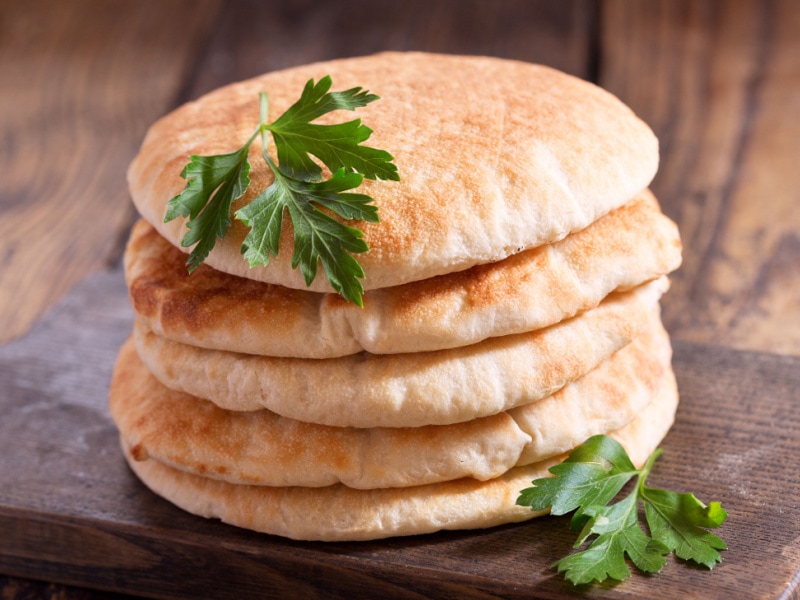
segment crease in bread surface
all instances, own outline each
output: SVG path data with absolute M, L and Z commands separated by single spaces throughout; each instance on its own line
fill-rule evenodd
M 488 481 L 515 466 L 533 463 L 569 450 L 592 435 L 617 430 L 641 414 L 656 395 L 671 357 L 669 340 L 654 310 L 649 324 L 631 343 L 620 349 L 587 374 L 548 397 L 510 411 L 451 425 L 398 428 L 361 428 L 324 426 L 288 419 L 266 410 L 246 412 L 225 411 L 208 402 L 164 387 L 143 367 L 131 342 L 124 347 L 112 381 L 110 410 L 136 458 L 152 458 L 180 469 L 231 482 L 275 486 L 325 486 L 340 482 L 359 489 L 413 486 L 465 477 Z
M 540 329 L 597 306 L 609 293 L 630 289 L 674 271 L 681 263 L 681 242 L 674 223 L 662 214 L 653 194 L 647 189 L 621 207 L 561 241 L 520 252 L 505 260 L 422 281 L 365 293 L 363 310 L 334 294 L 323 294 L 251 281 L 202 266 L 189 276 L 185 266 L 185 256 L 143 220 L 134 227 L 125 256 L 126 277 L 137 318 L 158 334 L 171 340 L 196 346 L 252 354 L 306 358 L 330 358 L 366 351 L 375 354 L 422 352 L 470 345 L 485 339 Z
M 334 359 L 315 360 L 265 357 L 202 349 L 170 341 L 149 332 L 137 323 L 134 333 L 140 357 L 155 377 L 168 387 L 200 397 L 229 410 L 255 410 L 263 408 L 298 420 L 336 426 L 371 427 L 404 427 L 461 422 L 488 415 L 541 399 L 581 376 L 631 340 L 648 325 L 653 308 L 669 285 L 665 277 L 630 291 L 612 294 L 597 307 L 551 327 L 524 334 L 489 339 L 471 346 L 428 353 L 385 355 L 358 354 Z
M 535 479 L 548 476 L 548 469 L 564 459 L 564 455 L 510 470 L 496 478 L 484 481 L 467 478 L 413 487 L 360 490 L 338 485 L 319 488 L 237 485 L 180 471 L 155 460 L 137 461 L 131 455 L 129 445 L 122 439 L 121 445 L 131 468 L 150 489 L 188 512 L 252 530 L 299 540 L 354 541 L 420 534 L 449 529 L 475 529 L 528 520 L 547 513 L 515 505 L 516 496 Z M 652 402 L 640 416 L 610 435 L 624 446 L 634 464 L 640 467 L 657 447 L 672 425 L 678 402 L 677 386 L 672 372 L 669 368 L 660 388 L 658 401 Z

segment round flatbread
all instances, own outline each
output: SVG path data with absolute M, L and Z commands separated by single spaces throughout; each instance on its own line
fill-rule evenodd
M 618 351 L 584 376 L 567 385 L 554 394 L 539 401 L 512 409 L 506 412 L 531 439 L 525 446 L 516 465 L 526 465 L 569 451 L 593 435 L 611 432 L 621 428 L 648 409 L 649 404 L 659 400 L 671 403 L 670 385 L 663 385 L 664 378 L 671 376 L 672 349 L 669 337 L 659 319 L 655 318 L 650 326 L 639 334 L 631 343 Z
M 203 349 L 166 340 L 137 324 L 134 330 L 139 355 L 150 371 L 167 387 L 201 397 L 229 410 L 255 410 L 263 408 L 297 420 L 335 426 L 372 427 L 411 427 L 468 421 L 539 400 L 582 376 L 650 325 L 659 299 L 669 284 L 665 278 L 627 292 L 614 293 L 597 307 L 573 318 L 542 330 L 487 340 L 467 347 L 424 353 L 381 355 L 361 354 L 322 360 L 266 357 Z
M 384 428 L 362 429 L 311 424 L 283 417 L 266 410 L 243 412 L 226 411 L 209 402 L 166 388 L 151 376 L 138 358 L 130 340 L 121 350 L 111 385 L 110 400 L 111 414 L 136 460 L 155 459 L 182 470 L 235 483 L 277 486 L 298 485 L 308 487 L 326 486 L 341 482 L 355 488 L 401 487 L 469 476 L 487 480 L 506 471 L 517 462 L 524 446 L 531 438 L 519 429 L 514 420 L 504 413 L 454 425 L 411 428 Z
M 490 338 L 541 329 L 594 307 L 613 290 L 627 290 L 676 270 L 681 261 L 681 243 L 675 224 L 662 214 L 654 196 L 647 190 L 628 203 L 559 242 L 524 251 L 505 260 L 414 283 L 366 292 L 363 310 L 333 294 L 316 293 L 243 279 L 203 265 L 189 276 L 185 264 L 185 255 L 159 235 L 146 221 L 140 221 L 132 231 L 125 256 L 125 272 L 136 317 L 154 332 L 173 341 L 205 348 L 271 356 L 310 358 L 330 358 L 365 351 L 376 354 L 430 351 L 469 345 Z
M 166 203 L 186 185 L 180 174 L 191 154 L 208 155 L 235 152 L 258 126 L 260 91 L 269 93 L 271 115 L 276 118 L 297 100 L 307 80 L 332 75 L 335 91 L 362 86 L 382 97 L 356 113 L 374 132 L 368 144 L 391 152 L 403 181 L 365 181 L 357 191 L 371 195 L 379 209 L 380 224 L 358 223 L 371 250 L 357 258 L 366 271 L 365 290 L 394 286 L 501 260 L 522 250 L 557 241 L 597 220 L 647 187 L 658 167 L 658 144 L 651 130 L 614 96 L 592 84 L 547 67 L 496 58 L 412 53 L 388 53 L 301 66 L 223 87 L 170 113 L 152 126 L 128 172 L 129 189 L 140 214 L 176 247 L 187 230 L 181 218 L 164 224 Z M 265 267 L 250 268 L 239 252 L 247 228 L 236 220 L 224 239 L 218 241 L 206 262 L 216 269 L 251 279 L 302 289 L 307 287 L 299 271 L 291 268 L 291 230 L 285 226 L 278 256 Z M 248 203 L 273 181 L 260 155 L 259 143 L 250 148 L 252 185 L 234 210 Z M 353 119 L 352 112 L 327 114 L 318 122 L 329 123 Z M 315 291 L 332 291 L 325 277 L 319 274 L 310 287 Z
M 547 470 L 565 456 L 512 469 L 500 477 L 483 482 L 468 478 L 415 487 L 359 490 L 340 485 L 319 488 L 237 485 L 180 471 L 155 460 L 136 461 L 132 456 L 127 443 L 123 439 L 122 446 L 131 469 L 153 491 L 186 511 L 208 518 L 216 518 L 239 527 L 300 540 L 351 541 L 428 533 L 440 530 L 485 528 L 505 523 L 522 521 L 545 514 L 514 504 L 519 492 L 534 479 L 548 476 Z M 674 419 L 678 398 L 674 377 L 670 369 L 664 380 L 658 401 L 651 403 L 638 418 L 612 435 L 626 448 L 634 464 L 641 466 L 667 433 Z
M 317 487 L 340 483 L 359 489 L 414 486 L 467 477 L 485 480 L 497 477 L 514 466 L 536 462 L 568 450 L 593 434 L 613 431 L 632 421 L 654 398 L 671 357 L 669 339 L 656 318 L 654 325 L 583 377 L 546 399 L 491 416 L 458 424 L 409 428 L 344 428 L 311 424 L 279 416 L 269 411 L 235 412 L 220 409 L 214 404 L 164 387 L 145 369 L 130 341 L 122 348 L 111 383 L 110 404 L 112 416 L 137 461 L 152 458 L 179 469 L 232 483 L 264 485 Z

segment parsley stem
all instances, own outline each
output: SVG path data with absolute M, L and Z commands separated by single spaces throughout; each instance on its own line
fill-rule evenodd
M 266 127 L 268 122 L 269 102 L 267 93 L 263 91 L 259 93 L 260 107 L 260 118 L 259 122 L 262 129 Z
M 644 491 L 646 480 L 652 469 L 656 460 L 658 459 L 663 452 L 662 448 L 657 448 L 650 456 L 643 468 L 639 471 L 637 488 L 640 493 Z
M 260 117 L 259 126 L 257 131 L 261 133 L 262 145 L 262 153 L 267 163 L 274 172 L 275 170 L 268 159 L 268 155 L 267 151 L 268 145 L 268 137 L 267 139 L 268 128 L 267 119 L 268 121 L 269 103 L 267 92 L 259 92 L 260 110 Z

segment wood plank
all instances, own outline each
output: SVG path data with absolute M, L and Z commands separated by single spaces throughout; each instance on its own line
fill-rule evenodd
M 618 95 L 653 126 L 662 143 L 662 165 L 653 187 L 668 214 L 678 222 L 685 245 L 685 260 L 664 303 L 667 328 L 678 339 L 796 355 L 800 354 L 800 323 L 800 174 L 796 164 L 800 151 L 800 120 L 794 118 L 800 105 L 800 4 L 791 0 L 726 2 L 722 1 L 664 0 L 648 3 L 613 0 L 602 3 L 602 66 L 599 83 Z
M 0 162 L 3 166 L 3 185 L 0 191 L 0 343 L 22 334 L 43 311 L 91 271 L 104 268 L 117 259 L 133 216 L 124 174 L 150 122 L 174 104 L 216 11 L 215 1 L 174 1 L 161 3 L 90 0 L 63 2 L 34 1 L 4 2 L 0 10 L 0 75 L 3 91 L 0 97 Z
M 345 598 L 381 594 L 392 597 L 545 598 L 574 597 L 575 591 L 547 566 L 570 549 L 573 537 L 564 518 L 550 518 L 483 531 L 444 533 L 363 543 L 302 543 L 252 533 L 186 514 L 149 492 L 126 468 L 106 406 L 108 379 L 117 348 L 130 330 L 132 317 L 121 272 L 97 275 L 79 286 L 26 337 L 0 348 L 0 512 L 0 572 L 119 592 L 166 597 L 296 596 Z M 581 593 L 588 598 L 627 598 L 790 597 L 800 586 L 800 474 L 793 466 L 800 451 L 798 400 L 800 358 L 736 351 L 684 342 L 675 345 L 675 364 L 683 399 L 676 425 L 663 444 L 665 452 L 651 478 L 652 485 L 692 491 L 705 501 L 720 500 L 731 516 L 720 532 L 730 545 L 722 564 L 710 573 L 671 561 L 657 577 L 637 576 L 617 586 L 591 586 Z
M 655 186 L 668 212 L 680 222 L 687 244 L 687 263 L 666 303 L 667 321 L 679 338 L 675 360 L 684 402 L 651 483 L 694 490 L 704 500 L 719 499 L 732 515 L 721 532 L 731 546 L 722 565 L 709 574 L 671 562 L 662 575 L 587 589 L 585 597 L 795 597 L 800 589 L 800 508 L 794 500 L 800 491 L 796 468 L 800 363 L 796 357 L 732 351 L 691 341 L 723 343 L 797 354 L 785 331 L 797 330 L 797 214 L 787 195 L 797 188 L 797 169 L 785 163 L 798 155 L 796 121 L 786 117 L 796 103 L 797 5 L 790 2 L 728 4 L 670 1 L 657 4 L 606 2 L 603 6 L 602 80 L 654 124 L 664 143 L 664 165 Z M 392 48 L 486 53 L 548 63 L 586 77 L 593 77 L 591 2 L 404 2 L 347 0 L 343 3 L 285 2 L 277 9 L 255 2 L 224 5 L 207 47 L 201 38 L 214 3 L 179 12 L 180 0 L 163 3 L 81 2 L 48 4 L 38 1 L 0 4 L 0 80 L 15 92 L 0 94 L 1 155 L 7 172 L 0 207 L 0 339 L 34 307 L 17 305 L 52 302 L 72 280 L 119 257 L 120 236 L 132 216 L 120 178 L 148 123 L 171 105 L 228 81 L 301 62 Z M 187 515 L 152 495 L 132 477 L 122 461 L 105 404 L 111 361 L 131 322 L 120 273 L 116 272 L 83 283 L 29 336 L 0 349 L 0 572 L 102 589 L 163 597 L 232 595 L 346 597 L 382 594 L 394 597 L 574 597 L 578 595 L 546 566 L 569 549 L 573 538 L 560 518 L 480 532 L 447 533 L 362 544 L 303 544 L 245 532 Z M 68 203 L 67 226 L 118 232 L 114 238 L 92 235 L 93 255 L 70 245 L 58 271 L 45 270 L 42 257 L 21 256 L 23 245 L 55 231 L 37 203 Z M 86 202 L 107 211 L 96 221 L 77 218 Z M 102 171 L 86 172 L 85 155 L 102 153 Z M 49 160 L 48 178 L 42 178 L 37 156 Z M 758 191 L 769 192 L 769 205 L 755 204 Z M 185 78 L 198 55 L 199 70 Z
M 132 596 L 108 592 L 104 592 L 60 584 L 5 576 L 0 574 L 0 598 L 7 600 L 40 599 L 57 600 L 121 600 L 130 599 Z
M 544 0 L 498 0 L 491 2 L 480 0 L 343 0 L 334 2 L 295 1 L 275 4 L 248 0 L 224 11 L 215 26 L 213 36 L 199 66 L 195 80 L 187 95 L 193 98 L 224 84 L 282 68 L 340 57 L 366 55 L 387 50 L 483 54 L 543 63 L 583 77 L 591 76 L 591 55 L 595 12 L 593 0 L 571 0 L 555 3 Z

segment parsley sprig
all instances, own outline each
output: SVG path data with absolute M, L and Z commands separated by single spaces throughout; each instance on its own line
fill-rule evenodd
M 369 195 L 347 192 L 361 185 L 364 178 L 399 181 L 399 173 L 389 152 L 363 145 L 373 132 L 358 119 L 334 125 L 322 125 L 311 122 L 336 109 L 354 110 L 375 101 L 379 97 L 359 87 L 331 93 L 332 77 L 326 76 L 317 83 L 312 79 L 307 82 L 299 100 L 273 122 L 268 124 L 268 95 L 261 92 L 259 125 L 242 147 L 229 154 L 206 156 L 192 155 L 180 175 L 187 180 L 184 190 L 168 202 L 165 223 L 178 217 L 188 217 L 188 230 L 181 242 L 182 247 L 193 247 L 186 264 L 191 272 L 204 262 L 217 240 L 223 238 L 231 225 L 231 208 L 234 201 L 243 196 L 250 183 L 248 154 L 251 145 L 260 134 L 262 142 L 262 157 L 274 176 L 274 182 L 255 197 L 252 202 L 236 212 L 235 217 L 250 228 L 240 250 L 251 266 L 268 265 L 271 256 L 277 256 L 284 217 L 287 213 L 293 228 L 292 269 L 299 266 L 307 286 L 314 280 L 320 262 L 332 288 L 349 301 L 362 305 L 364 271 L 353 255 L 369 250 L 361 231 L 334 218 L 330 212 L 344 219 L 378 222 L 377 208 Z M 269 133 L 277 149 L 277 165 L 268 153 Z M 322 177 L 322 169 L 313 156 L 333 173 L 326 181 Z
M 562 515 L 575 511 L 571 521 L 572 530 L 581 530 L 574 548 L 580 548 L 591 536 L 595 536 L 586 549 L 563 558 L 552 565 L 575 585 L 610 579 L 623 580 L 631 575 L 625 559 L 626 555 L 637 568 L 646 573 L 658 573 L 666 562 L 666 555 L 674 551 L 676 556 L 712 568 L 722 559 L 718 551 L 726 549 L 725 542 L 706 530 L 719 527 L 728 516 L 718 501 L 706 506 L 691 493 L 680 493 L 647 487 L 646 480 L 662 450 L 655 450 L 641 470 L 636 469 L 622 446 L 610 437 L 598 435 L 590 438 L 571 453 L 565 461 L 551 468 L 550 472 L 557 476 L 533 480 L 533 487 L 523 489 L 516 503 L 539 511 L 551 506 L 552 515 Z M 626 498 L 612 505 L 607 505 L 633 476 L 638 478 L 635 488 Z M 640 527 L 638 514 L 640 501 L 644 504 L 649 536 Z

